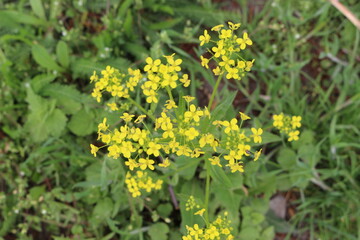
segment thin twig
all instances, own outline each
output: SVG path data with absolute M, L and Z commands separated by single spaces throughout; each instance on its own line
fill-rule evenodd
M 360 21 L 349 9 L 339 2 L 339 0 L 329 0 L 330 3 L 336 8 L 347 18 L 360 30 Z

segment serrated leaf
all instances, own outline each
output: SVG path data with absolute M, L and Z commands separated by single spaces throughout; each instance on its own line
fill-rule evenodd
M 91 112 L 84 110 L 86 109 L 81 109 L 83 110 L 79 111 L 72 116 L 70 122 L 68 123 L 68 127 L 70 131 L 79 136 L 84 136 L 92 133 L 94 130 L 96 124 L 94 122 L 94 114 Z
M 51 74 L 39 74 L 41 75 L 36 75 L 31 81 L 31 86 L 34 91 L 34 92 L 38 94 L 42 88 L 54 80 L 56 76 Z
M 67 45 L 64 41 L 59 41 L 57 45 L 56 50 L 57 58 L 60 63 L 63 67 L 68 68 L 69 64 L 70 64 L 69 59 L 69 49 Z
M 42 3 L 41 0 L 30 0 L 30 4 L 33 11 L 37 16 L 44 20 L 46 20 L 46 18 L 44 8 Z
M 64 69 L 58 65 L 52 57 L 43 46 L 36 44 L 35 43 L 32 47 L 32 55 L 35 61 L 41 66 L 50 70 L 63 71 Z
M 63 85 L 58 83 L 54 83 L 46 86 L 42 89 L 41 93 L 43 96 L 47 96 L 57 100 L 57 104 L 65 113 L 69 114 L 73 114 L 77 112 L 81 109 L 81 104 L 83 100 L 83 97 L 81 93 L 73 86 Z

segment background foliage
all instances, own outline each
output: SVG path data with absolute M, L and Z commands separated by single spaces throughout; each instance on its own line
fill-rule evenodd
M 340 13 L 326 1 L 288 1 L 284 0 L 264 1 L 182 1 L 168 0 L 80 1 L 31 0 L 27 1 L 0 1 L 0 235 L 2 239 L 106 239 L 156 239 L 179 239 L 184 230 L 184 225 L 196 221 L 187 212 L 174 209 L 166 188 L 158 194 L 132 202 L 124 189 L 124 167 L 122 163 L 105 157 L 94 159 L 89 152 L 89 143 L 95 138 L 96 126 L 106 115 L 114 124 L 119 117 L 103 108 L 90 97 L 91 86 L 88 80 L 94 69 L 98 71 L 108 65 L 121 69 L 131 66 L 142 67 L 147 56 L 155 58 L 175 52 L 182 57 L 193 81 L 190 93 L 197 96 L 200 105 L 206 104 L 213 81 L 208 72 L 203 70 L 196 55 L 201 53 L 197 46 L 197 39 L 203 29 L 229 21 L 240 22 L 255 43 L 249 56 L 256 59 L 252 73 L 240 83 L 230 81 L 221 86 L 223 94 L 236 91 L 235 102 L 227 111 L 229 115 L 241 111 L 255 117 L 257 125 L 270 129 L 269 116 L 282 112 L 303 117 L 301 141 L 291 144 L 279 142 L 268 144 L 262 161 L 246 165 L 245 175 L 218 176 L 213 182 L 211 205 L 213 209 L 230 205 L 229 212 L 238 213 L 231 216 L 236 231 L 241 239 L 360 239 L 360 213 L 359 124 L 360 86 L 359 82 L 360 32 Z M 182 197 L 191 194 L 201 199 L 203 174 L 193 167 L 171 176 L 169 180 L 179 194 L 180 209 L 184 209 Z M 280 218 L 270 209 L 276 197 L 282 197 L 287 204 L 277 205 L 285 209 L 285 218 Z M 356 0 L 343 1 L 359 18 L 360 4 Z

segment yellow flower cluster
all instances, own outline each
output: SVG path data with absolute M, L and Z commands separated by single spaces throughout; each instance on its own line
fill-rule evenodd
M 95 82 L 95 86 L 93 90 L 92 95 L 99 103 L 102 97 L 102 93 L 105 91 L 109 92 L 113 97 L 128 98 L 130 92 L 134 91 L 134 87 L 136 87 L 139 81 L 142 77 L 140 70 L 132 70 L 130 67 L 128 70 L 128 74 L 121 73 L 120 71 L 112 67 L 108 66 L 107 65 L 106 69 L 101 71 L 101 77 L 97 76 L 96 70 L 90 78 L 91 82 Z
M 297 141 L 299 138 L 300 131 L 296 130 L 296 129 L 301 127 L 301 120 L 302 120 L 301 116 L 289 116 L 285 115 L 282 113 L 278 114 L 280 115 L 273 115 L 273 126 L 279 130 L 282 133 L 286 134 L 288 137 L 288 141 Z
M 141 171 L 136 171 L 136 174 L 132 175 L 131 174 L 130 172 L 127 172 L 125 181 L 128 190 L 134 198 L 140 196 L 141 196 L 141 190 L 144 190 L 149 193 L 153 190 L 160 190 L 162 186 L 163 182 L 162 180 L 157 180 L 156 182 L 149 176 L 147 172 Z
M 132 123 L 134 116 L 125 112 L 121 118 L 125 120 L 125 125 L 121 126 L 113 131 L 109 131 L 106 118 L 98 125 L 98 138 L 107 146 L 108 156 L 116 159 L 120 157 L 127 159 L 125 163 L 131 171 L 137 168 L 155 170 L 154 164 L 157 158 L 162 155 L 162 151 L 168 155 L 172 153 L 178 156 L 186 156 L 194 158 L 198 158 L 207 151 L 211 151 L 213 157 L 208 160 L 214 165 L 222 166 L 220 162 L 220 157 L 223 156 L 232 172 L 243 172 L 243 158 L 251 156 L 251 144 L 261 143 L 263 130 L 260 128 L 251 128 L 251 134 L 247 134 L 246 131 L 241 129 L 236 118 L 229 121 L 213 121 L 213 124 L 219 126 L 224 134 L 219 133 L 220 137 L 217 137 L 206 129 L 202 129 L 200 126 L 208 125 L 210 114 L 207 108 L 201 109 L 192 104 L 188 103 L 188 109 L 179 116 L 175 111 L 177 105 L 172 101 L 170 109 L 166 108 L 161 112 L 161 116 L 155 119 L 154 132 L 150 133 L 149 131 L 133 126 L 138 122 L 139 117 Z M 171 162 L 166 158 L 164 162 L 157 164 L 161 167 L 167 167 Z M 97 148 L 91 144 L 91 151 L 96 157 Z M 253 155 L 255 161 L 259 158 L 260 150 Z M 242 119 L 250 119 L 245 114 L 241 113 L 240 115 Z
M 96 70 L 90 78 L 91 82 L 95 82 L 95 86 L 93 90 L 92 95 L 99 103 L 101 99 L 103 92 L 106 91 L 110 93 L 113 97 L 129 98 L 129 93 L 133 91 L 141 79 L 145 78 L 146 80 L 141 86 L 143 93 L 146 97 L 146 102 L 151 103 L 158 103 L 157 90 L 160 88 L 168 88 L 175 89 L 178 85 L 178 80 L 182 83 L 184 87 L 189 87 L 190 82 L 188 74 L 182 74 L 180 79 L 179 73 L 181 70 L 180 64 L 182 63 L 182 59 L 175 59 L 173 54 L 169 56 L 164 56 L 166 59 L 166 64 L 163 64 L 160 59 L 153 59 L 149 57 L 145 60 L 147 64 L 144 68 L 145 76 L 141 73 L 140 69 L 134 69 L 129 68 L 127 74 L 121 73 L 118 69 L 108 66 L 103 70 L 101 72 L 102 77 L 98 77 Z M 117 106 L 113 103 L 108 104 L 111 110 L 117 110 Z
M 204 228 L 200 228 L 198 224 L 196 224 L 192 227 L 186 226 L 187 231 L 187 235 L 183 236 L 182 235 L 182 240 L 218 240 L 222 239 L 231 240 L 235 237 L 231 234 L 232 228 L 230 227 L 231 221 L 226 219 L 227 213 L 225 213 L 223 218 L 222 216 L 218 216 L 216 220 L 208 225 L 208 226 Z
M 141 87 L 148 103 L 153 103 L 151 102 L 158 103 L 157 93 L 158 88 L 169 88 L 173 89 L 177 87 L 178 83 L 177 84 L 178 79 L 182 84 L 183 82 L 184 87 L 189 87 L 190 81 L 187 74 L 183 74 L 181 79 L 178 73 L 181 69 L 180 65 L 183 61 L 180 59 L 175 59 L 174 56 L 176 54 L 173 54 L 169 56 L 164 56 L 166 59 L 166 64 L 163 64 L 160 59 L 153 60 L 151 57 L 146 58 L 146 62 L 147 64 L 144 68 L 144 70 L 147 74 L 147 80 Z
M 239 54 L 240 51 L 245 50 L 247 46 L 251 46 L 253 43 L 246 32 L 244 32 L 242 38 L 235 35 L 234 31 L 240 27 L 240 23 L 235 24 L 231 22 L 228 22 L 229 29 L 224 28 L 224 25 L 218 25 L 212 28 L 211 31 L 216 31 L 218 34 L 218 39 L 213 41 L 207 30 L 204 31 L 204 34 L 199 37 L 200 42 L 200 46 L 210 43 L 216 45 L 209 46 L 208 50 L 212 57 L 208 59 L 202 56 L 200 57 L 202 66 L 209 69 L 209 62 L 213 59 L 217 63 L 217 67 L 213 69 L 215 75 L 225 74 L 226 79 L 235 79 L 240 80 L 245 74 L 245 73 L 250 71 L 253 65 L 254 60 L 248 61 L 244 60 Z

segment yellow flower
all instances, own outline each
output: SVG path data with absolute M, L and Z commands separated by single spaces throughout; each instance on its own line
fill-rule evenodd
M 236 163 L 230 164 L 232 163 L 228 164 L 225 166 L 229 166 L 232 173 L 237 172 L 235 171 L 244 172 L 243 165 Z
M 284 124 L 283 120 L 284 116 L 283 114 L 278 114 L 280 115 L 273 115 L 273 121 L 274 119 L 273 125 L 274 127 L 278 127 L 279 128 L 283 126 Z
M 156 157 L 158 157 L 160 154 L 159 150 L 161 149 L 161 145 L 154 142 L 150 142 L 148 145 L 148 150 L 145 152 L 149 155 L 153 154 Z
M 233 62 L 235 61 L 225 56 L 222 56 L 222 60 L 224 60 L 218 64 L 221 66 L 235 65 L 233 64 L 236 62 Z
M 158 164 L 160 167 L 164 167 L 165 168 L 169 166 L 170 166 L 170 161 L 167 157 L 163 162 Z
M 141 158 L 139 160 L 139 165 L 141 170 L 145 170 L 147 168 L 151 169 L 149 170 L 153 170 L 155 169 L 153 165 L 154 163 L 154 161 L 150 159 L 146 158 L 147 159 Z
M 169 109 L 177 108 L 176 103 L 172 100 L 167 100 L 165 106 L 168 110 Z
M 208 159 L 211 163 L 213 165 L 218 165 L 216 166 L 222 167 L 222 165 L 220 163 L 220 158 L 216 156 L 213 157 Z
M 184 87 L 188 87 L 189 86 L 191 81 L 188 79 L 188 74 L 183 74 L 182 78 L 178 81 L 182 82 Z
M 116 104 L 117 103 L 107 103 L 107 106 L 111 108 L 110 109 L 111 111 L 115 111 L 119 109 L 118 108 Z
M 202 56 L 200 56 L 201 61 L 201 65 L 204 67 L 208 69 L 209 68 L 208 63 L 209 63 L 209 59 L 205 58 Z
M 191 127 L 191 128 L 185 131 L 185 136 L 187 136 L 189 140 L 193 140 L 195 138 L 199 135 L 199 133 L 195 128 Z
M 235 24 L 229 21 L 228 24 L 230 29 L 233 30 L 237 30 L 240 26 L 242 24 L 239 23 Z
M 217 76 L 221 74 L 221 71 L 219 67 L 218 66 L 214 69 L 213 70 L 214 74 Z
M 130 122 L 135 115 L 131 115 L 127 113 L 123 113 L 123 114 L 120 118 L 124 120 L 126 121 L 124 122 Z
M 189 96 L 184 96 L 182 97 L 186 100 L 185 101 L 189 103 L 195 99 L 195 97 Z
M 96 158 L 97 151 L 98 153 L 99 148 L 92 144 L 90 144 L 91 150 L 91 154 L 93 154 Z
M 191 120 L 195 120 L 193 121 L 198 122 L 200 121 L 200 117 L 204 115 L 203 111 L 199 110 L 197 110 L 195 105 L 191 103 L 189 111 L 186 111 L 184 114 L 185 122 L 189 122 Z
M 146 115 L 139 115 L 135 120 L 135 121 L 133 122 L 138 123 L 142 122 L 145 117 L 146 119 Z
M 299 140 L 299 136 L 300 132 L 298 130 L 296 131 L 289 132 L 289 136 L 288 141 L 295 141 Z
M 236 41 L 239 45 L 242 50 L 246 48 L 246 45 L 252 45 L 253 43 L 251 39 L 249 38 L 247 33 L 245 31 L 243 34 L 243 38 L 238 38 Z
M 129 167 L 130 170 L 135 170 L 133 169 L 139 167 L 139 164 L 134 160 L 136 159 L 131 159 L 129 158 L 125 163 L 125 165 Z
M 200 42 L 201 40 L 200 46 L 203 46 L 204 44 L 209 42 L 211 37 L 210 36 L 207 31 L 208 30 L 204 30 L 204 35 L 201 35 L 199 38 Z
M 226 127 L 224 131 L 227 134 L 231 132 L 229 131 L 235 131 L 239 130 L 239 128 L 237 124 L 238 120 L 237 122 L 237 119 L 233 118 L 230 122 L 227 121 L 223 121 L 221 124 Z
M 107 130 L 109 126 L 106 124 L 107 120 L 107 118 L 104 118 L 102 124 L 101 122 L 98 126 L 98 133 L 102 131 L 106 131 Z
M 241 120 L 244 121 L 252 118 L 250 118 L 250 117 L 245 114 L 241 112 L 239 112 Z
M 224 39 L 230 38 L 232 34 L 232 31 L 228 29 L 229 30 L 223 29 L 222 28 L 220 36 L 219 37 L 219 38 Z
M 156 59 L 155 61 L 150 57 L 149 57 L 145 60 L 147 64 L 144 68 L 144 71 L 147 72 L 151 71 L 152 72 L 157 72 L 159 68 L 159 66 L 161 63 L 160 59 Z
M 219 25 L 217 25 L 212 28 L 211 31 L 218 31 L 225 26 L 222 24 Z
M 292 122 L 291 120 L 292 128 L 294 129 L 300 127 L 301 127 L 301 123 L 302 117 L 300 116 L 292 116 Z
M 259 129 L 251 128 L 251 130 L 253 134 L 252 136 L 254 140 L 254 143 L 260 143 L 262 142 L 262 138 L 261 135 L 263 132 L 263 131 L 260 127 Z
M 260 150 L 255 152 L 254 157 L 254 161 L 257 161 L 259 158 L 261 154 L 262 150 L 261 148 Z
M 203 216 L 203 215 L 206 210 L 204 208 L 194 213 L 194 215 L 198 215 Z M 195 227 L 195 226 L 194 225 L 194 227 Z

